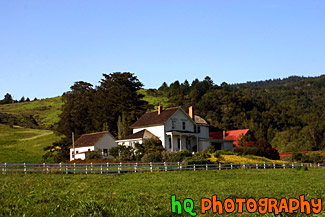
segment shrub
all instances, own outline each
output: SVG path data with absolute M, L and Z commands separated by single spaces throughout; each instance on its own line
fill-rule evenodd
M 184 158 L 188 157 L 192 157 L 192 156 L 191 152 L 187 150 L 183 150 L 183 151 L 176 152 L 172 158 L 172 161 L 175 162 L 182 162 Z
M 253 155 L 265 157 L 271 159 L 276 160 L 280 159 L 278 151 L 275 149 L 270 147 L 264 148 L 266 147 L 260 147 L 246 146 L 244 147 L 235 147 L 233 150 L 233 152 L 237 153 L 240 155 Z
M 184 158 L 183 161 L 183 162 L 187 162 L 189 164 L 202 164 L 211 163 L 207 158 L 207 153 L 202 152 L 198 152 L 193 155 L 194 156 Z
M 163 151 L 161 153 L 163 163 L 164 162 L 172 162 L 172 160 L 174 156 L 176 153 L 177 152 Z
M 318 163 L 322 163 L 323 161 L 323 157 L 320 153 L 314 152 L 315 153 L 310 153 L 306 155 L 309 157 L 309 162 Z
M 94 151 L 88 152 L 85 154 L 85 158 L 88 159 L 101 159 L 102 157 L 100 150 L 96 150 Z
M 308 167 L 304 166 L 298 166 L 297 165 L 296 170 L 301 171 L 307 171 L 308 169 Z
M 209 145 L 211 146 L 208 146 L 204 152 L 210 154 L 214 153 L 215 151 L 216 153 L 216 150 L 214 146 L 213 145 Z
M 141 161 L 146 162 L 161 162 L 162 160 L 162 156 L 161 152 L 150 152 L 152 153 L 148 153 L 144 154 L 144 155 L 141 160 Z
M 220 155 L 238 155 L 236 153 L 232 152 L 227 149 L 222 150 L 216 152 Z

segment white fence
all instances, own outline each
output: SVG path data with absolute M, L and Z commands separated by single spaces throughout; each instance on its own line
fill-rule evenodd
M 18 164 L 0 164 L 0 169 L 2 174 L 11 173 L 52 173 L 75 174 L 79 173 L 90 174 L 118 174 L 130 172 L 144 172 L 186 170 L 213 170 L 236 169 L 242 168 L 247 169 L 275 169 L 279 168 L 283 169 L 290 168 L 294 168 L 298 166 L 317 167 L 325 167 L 324 163 L 313 164 L 311 163 L 262 163 L 222 164 L 190 164 L 179 162 L 173 162 L 155 163 L 149 162 L 151 163 L 53 163 L 31 164 L 26 163 Z

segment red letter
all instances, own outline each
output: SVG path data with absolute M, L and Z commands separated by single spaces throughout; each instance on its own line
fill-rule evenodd
M 253 199 L 251 198 L 247 200 L 246 204 L 246 208 L 248 212 L 252 213 L 256 211 L 257 207 L 256 201 Z
M 289 212 L 287 202 L 288 201 L 284 198 L 282 198 L 280 202 L 279 211 L 280 212 L 282 212 L 282 209 L 284 209 L 284 212 L 287 213 Z
M 278 215 L 276 214 L 280 213 L 278 211 L 277 204 L 277 200 L 274 198 L 269 198 L 268 208 L 268 212 L 271 213 L 273 212 L 273 207 L 274 209 L 274 214 Z
M 265 214 L 267 211 L 267 206 L 268 198 L 262 198 L 258 200 L 259 206 L 260 206 L 259 209 L 259 213 L 261 214 Z M 264 206 L 264 210 L 263 208 Z
M 318 203 L 316 205 L 314 198 L 313 200 L 312 198 L 311 203 L 313 207 L 313 212 L 316 213 L 316 214 L 321 212 L 322 207 L 322 203 L 321 199 L 317 199 Z
M 233 200 L 229 198 L 227 198 L 224 202 L 224 207 L 226 212 L 229 213 L 233 212 L 235 209 L 235 205 Z
M 238 205 L 238 213 L 242 213 L 243 211 L 243 203 L 245 203 L 246 199 L 240 198 L 236 198 L 236 202 Z
M 309 202 L 304 200 L 304 197 L 306 196 L 302 195 L 301 194 L 300 199 L 301 213 L 304 213 L 305 211 L 305 205 L 307 209 L 306 214 L 310 214 L 311 210 L 310 212 L 310 206 Z
M 218 207 L 218 214 L 222 214 L 223 212 L 222 203 L 218 200 L 217 199 L 216 195 L 213 195 L 212 198 L 213 209 L 213 213 L 216 213 L 217 211 L 217 205 Z
M 201 198 L 201 213 L 205 214 L 204 213 L 208 210 L 211 209 L 211 200 L 207 198 Z M 209 205 L 205 206 L 205 202 L 209 203 L 207 204 Z
M 293 213 L 293 211 L 297 210 L 299 207 L 299 203 L 298 199 L 294 198 L 290 198 L 289 201 L 289 213 Z M 293 202 L 297 203 L 296 204 L 296 206 L 293 206 Z

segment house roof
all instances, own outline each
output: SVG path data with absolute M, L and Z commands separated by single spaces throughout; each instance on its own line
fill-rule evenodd
M 136 128 L 145 126 L 156 125 L 164 124 L 176 111 L 180 109 L 180 107 L 172 107 L 174 108 L 170 108 L 164 109 L 158 116 L 158 111 L 148 112 L 141 116 L 135 123 L 131 125 L 131 128 Z
M 158 116 L 158 111 L 148 112 L 143 115 L 132 125 L 131 124 L 131 128 L 135 128 L 147 126 L 156 125 L 160 125 L 165 123 L 174 113 L 180 109 L 182 108 L 180 107 L 172 107 L 174 108 L 170 108 L 164 109 Z M 204 126 L 209 126 L 209 124 L 201 117 L 197 115 L 194 115 L 194 120 L 196 124 Z
M 245 135 L 248 133 L 249 129 L 240 129 L 242 130 L 237 130 L 225 131 L 225 138 L 223 138 L 223 131 L 211 132 L 209 134 L 210 139 L 221 139 L 232 140 L 236 140 L 233 143 L 234 146 L 238 146 L 238 140 L 242 134 Z
M 142 130 L 133 134 L 129 135 L 124 138 L 120 139 L 121 140 L 137 139 L 146 139 L 155 137 L 159 138 L 157 136 L 153 134 L 149 131 L 145 129 L 143 130 Z
M 206 120 L 201 117 L 197 115 L 194 115 L 194 120 L 197 125 L 208 126 L 210 125 L 206 122 Z
M 94 146 L 104 135 L 108 134 L 108 131 L 104 131 L 102 132 L 92 133 L 88 134 L 84 134 L 79 137 L 75 142 L 75 148 L 82 147 L 90 146 Z M 73 146 L 69 147 L 72 148 L 72 147 Z

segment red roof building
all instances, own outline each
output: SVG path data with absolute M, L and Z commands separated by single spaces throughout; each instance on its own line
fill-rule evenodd
M 242 129 L 240 130 L 236 130 L 224 131 L 210 132 L 209 135 L 210 139 L 233 140 L 233 145 L 237 147 L 239 146 L 238 141 L 239 140 L 241 135 L 247 135 L 247 134 L 249 131 L 249 129 Z

